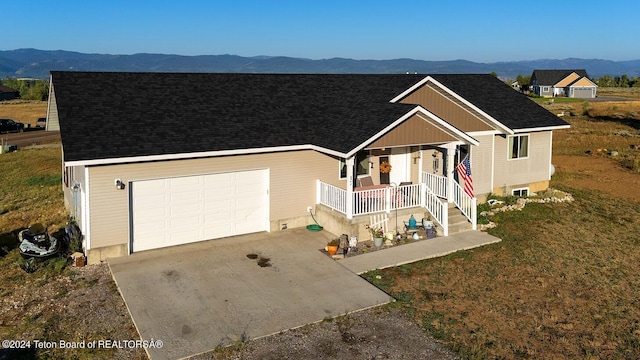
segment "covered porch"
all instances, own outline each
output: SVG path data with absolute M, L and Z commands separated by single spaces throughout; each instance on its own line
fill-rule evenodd
M 439 233 L 444 236 L 449 236 L 449 212 L 453 209 L 458 209 L 470 223 L 472 230 L 476 229 L 476 213 L 477 199 L 466 194 L 456 179 L 455 170 L 456 157 L 460 157 L 462 143 L 452 142 L 446 144 L 399 148 L 406 149 L 403 153 L 399 151 L 391 151 L 397 157 L 382 157 L 383 162 L 390 162 L 392 176 L 386 177 L 382 167 L 379 176 L 358 175 L 358 169 L 364 166 L 356 166 L 363 161 L 354 156 L 345 160 L 346 178 L 346 187 L 344 188 L 318 180 L 316 182 L 316 203 L 341 214 L 348 223 L 368 222 L 369 216 L 376 214 L 387 213 L 399 223 L 399 229 L 404 228 L 403 220 L 398 219 L 399 215 L 416 213 L 416 219 L 420 221 L 420 213 L 430 217 L 440 228 Z M 367 156 L 365 164 L 374 169 L 372 156 Z M 468 146 L 465 152 L 469 152 Z M 376 154 L 373 150 L 370 154 Z

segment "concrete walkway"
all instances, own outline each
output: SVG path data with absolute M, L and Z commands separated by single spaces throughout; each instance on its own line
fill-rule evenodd
M 439 237 L 407 244 L 365 254 L 339 260 L 340 264 L 356 274 L 360 274 L 372 270 L 393 267 L 421 260 L 439 257 L 462 250 L 470 249 L 494 243 L 500 242 L 502 240 L 484 232 L 476 231 L 469 231 L 459 233 L 446 237 Z

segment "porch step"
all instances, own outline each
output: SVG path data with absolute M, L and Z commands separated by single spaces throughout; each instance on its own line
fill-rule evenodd
M 468 220 L 457 208 L 453 207 L 454 208 L 450 208 L 448 213 L 449 235 L 461 232 L 472 230 L 472 224 Z

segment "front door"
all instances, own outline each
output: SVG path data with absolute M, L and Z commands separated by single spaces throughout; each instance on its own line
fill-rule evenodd
M 386 172 L 385 170 L 385 166 L 382 164 L 389 164 L 389 157 L 387 156 L 380 156 L 379 159 L 380 179 L 380 184 L 390 184 L 390 172 Z
M 392 148 L 391 151 L 390 162 L 392 166 L 392 170 L 390 173 L 390 182 L 394 183 L 398 185 L 403 182 L 411 181 L 410 172 L 410 154 L 407 147 L 401 147 L 399 148 Z

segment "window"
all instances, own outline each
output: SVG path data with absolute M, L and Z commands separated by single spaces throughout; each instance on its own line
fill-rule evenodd
M 512 194 L 513 196 L 524 197 L 528 196 L 529 188 L 519 188 L 521 189 L 516 189 L 512 190 Z
M 514 159 L 527 158 L 529 150 L 529 135 L 517 135 L 508 137 L 508 159 Z
M 369 165 L 369 159 L 366 152 L 359 152 L 356 156 L 355 162 L 356 164 L 356 175 L 368 175 L 370 166 Z M 339 166 L 340 171 L 339 176 L 340 179 L 345 179 L 347 172 L 346 163 L 345 159 L 340 159 Z
M 542 87 L 542 92 L 546 92 L 545 93 L 550 91 L 550 87 L 549 86 L 546 86 Z

